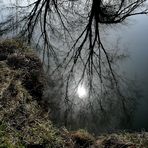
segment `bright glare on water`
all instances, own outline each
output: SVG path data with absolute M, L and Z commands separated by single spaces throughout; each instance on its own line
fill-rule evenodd
M 79 98 L 83 98 L 87 97 L 87 91 L 84 85 L 79 85 L 77 91 L 77 95 L 78 93 Z

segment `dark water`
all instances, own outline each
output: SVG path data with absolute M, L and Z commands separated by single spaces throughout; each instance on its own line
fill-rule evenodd
M 117 39 L 120 38 L 120 45 L 123 49 L 127 49 L 130 56 L 130 58 L 123 62 L 122 63 L 120 67 L 120 70 L 126 74 L 126 76 L 132 79 L 136 77 L 136 79 L 140 87 L 140 89 L 142 96 L 140 100 L 139 101 L 138 109 L 136 110 L 135 119 L 133 125 L 136 130 L 140 130 L 143 129 L 148 130 L 148 16 L 144 15 L 140 15 L 142 16 L 138 16 L 130 18 L 127 25 L 122 25 L 112 29 L 108 33 L 107 41 L 108 40 L 112 43 L 116 42 Z M 0 6 L 2 3 L 1 2 L 0 0 Z M 6 14 L 2 14 L 4 15 L 3 18 Z
M 127 49 L 130 56 L 130 58 L 122 63 L 121 71 L 122 71 L 131 79 L 136 78 L 137 81 L 140 87 L 139 88 L 140 91 L 142 96 L 139 102 L 138 108 L 136 112 L 135 120 L 133 124 L 135 129 L 139 130 L 143 129 L 148 130 L 148 16 L 144 15 L 140 15 L 142 16 L 137 16 L 130 18 L 128 25 L 118 27 L 118 28 L 111 31 L 110 37 L 113 35 L 116 40 L 119 36 L 121 40 L 121 46 L 126 48 Z

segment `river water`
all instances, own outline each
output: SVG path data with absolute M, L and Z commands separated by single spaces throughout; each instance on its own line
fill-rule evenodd
M 136 111 L 136 114 L 133 126 L 135 129 L 139 130 L 143 129 L 148 130 L 148 116 L 147 118 L 148 112 L 148 16 L 144 15 L 139 15 L 141 16 L 136 16 L 132 17 L 128 20 L 128 24 L 124 25 L 121 25 L 116 28 L 112 28 L 107 34 L 107 40 L 112 43 L 113 43 L 117 42 L 115 41 L 120 38 L 120 45 L 123 49 L 127 49 L 128 52 L 130 56 L 129 59 L 125 60 L 120 64 L 121 73 L 123 73 L 130 79 L 135 79 L 139 86 L 139 89 L 142 95 L 140 99 L 138 107 Z M 8 11 L 5 13 L 1 13 L 0 20 L 4 20 L 6 16 L 10 13 L 12 12 Z M 0 2 L 1 8 L 4 4 L 3 1 L 1 0 Z M 5 4 L 8 4 L 10 1 L 5 0 Z M 27 2 L 28 1 L 24 2 L 27 3 Z

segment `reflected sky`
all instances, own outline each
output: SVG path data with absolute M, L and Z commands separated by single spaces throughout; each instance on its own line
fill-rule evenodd
M 120 43 L 124 50 L 124 46 L 128 50 L 130 57 L 129 59 L 123 62 L 121 67 L 121 71 L 125 72 L 128 77 L 131 78 L 136 76 L 136 78 L 138 81 L 140 85 L 142 92 L 142 99 L 140 100 L 140 104 L 137 112 L 136 113 L 136 117 L 135 122 L 134 124 L 135 128 L 141 129 L 144 128 L 148 130 L 148 117 L 147 119 L 148 111 L 148 16 L 144 15 L 138 15 L 140 16 L 135 16 L 130 18 L 127 22 L 129 22 L 125 25 L 120 25 L 116 28 L 113 27 L 107 34 L 107 40 L 111 43 L 115 43 L 118 38 L 120 38 Z M 10 0 L 6 0 L 3 2 L 7 3 L 11 1 Z M 2 0 L 0 0 L 0 4 L 2 5 Z M 23 3 L 24 3 L 28 2 L 26 1 L 27 2 L 23 1 Z
M 140 85 L 140 90 L 142 90 L 142 97 L 139 103 L 140 103 L 138 110 L 136 113 L 136 117 L 134 125 L 135 128 L 142 129 L 142 128 L 148 130 L 148 117 L 147 119 L 148 111 L 148 16 L 146 15 L 142 15 L 138 16 L 135 16 L 130 18 L 127 25 L 120 26 L 117 30 L 113 29 L 110 33 L 110 36 L 113 35 L 115 40 L 120 37 L 121 45 L 121 46 L 127 48 L 130 56 L 130 58 L 122 63 L 122 67 L 121 68 L 123 72 L 125 72 L 128 77 L 133 78 L 131 77 L 136 77 L 136 79 Z

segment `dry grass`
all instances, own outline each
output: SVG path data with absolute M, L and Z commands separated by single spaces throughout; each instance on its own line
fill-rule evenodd
M 145 132 L 137 133 L 119 132 L 121 133 L 107 134 L 103 135 L 98 137 L 94 144 L 96 148 L 148 148 L 148 133 Z
M 58 130 L 54 127 L 48 117 L 48 113 L 44 111 L 39 102 L 39 98 L 41 99 L 44 87 L 44 80 L 42 66 L 40 61 L 34 53 L 30 51 L 25 53 L 24 47 L 22 50 L 22 44 L 18 43 L 14 41 L 9 41 L 0 43 L 0 53 L 5 53 L 5 60 L 4 58 L 0 60 L 0 147 L 21 147 L 32 144 L 40 144 L 49 147 L 62 147 L 62 139 L 60 135 Z
M 71 133 L 72 138 L 75 143 L 75 144 L 77 147 L 81 147 L 86 148 L 90 146 L 94 143 L 95 139 L 93 136 L 86 131 L 81 129 L 81 130 L 76 131 L 72 132 Z

